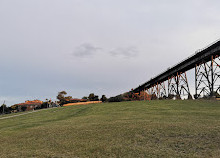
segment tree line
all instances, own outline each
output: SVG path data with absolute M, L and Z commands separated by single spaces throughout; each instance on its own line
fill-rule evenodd
M 118 95 L 114 97 L 107 98 L 106 95 L 102 95 L 100 99 L 99 96 L 94 94 L 95 93 L 91 93 L 87 96 L 85 96 L 80 99 L 77 99 L 81 102 L 92 101 L 112 102 L 128 101 L 124 95 Z M 0 107 L 0 114 L 8 114 L 12 112 L 14 112 L 26 111 L 27 107 L 22 107 L 21 106 L 20 111 L 18 110 L 19 108 L 19 104 L 15 104 L 11 106 L 7 106 L 4 102 Z M 75 99 L 71 96 L 68 96 L 66 91 L 60 91 L 62 92 L 58 92 L 58 94 L 56 98 L 58 99 L 57 103 L 61 106 L 63 105 L 72 102 L 70 101 Z M 48 108 L 52 106 L 49 106 L 55 103 L 50 100 L 46 99 L 41 105 L 35 108 L 34 109 L 34 110 Z M 77 100 L 76 98 L 75 100 Z
M 68 103 L 73 102 L 75 100 L 77 101 L 77 99 L 74 99 L 72 96 L 67 96 L 66 97 L 67 93 L 66 91 L 62 91 L 58 93 L 57 98 L 58 99 L 61 106 Z M 101 95 L 103 96 L 99 99 L 99 96 L 94 94 L 95 93 L 91 93 L 87 96 L 82 97 L 82 99 L 78 99 L 80 102 L 93 101 L 99 101 L 106 102 L 108 100 L 106 96 L 105 95 Z

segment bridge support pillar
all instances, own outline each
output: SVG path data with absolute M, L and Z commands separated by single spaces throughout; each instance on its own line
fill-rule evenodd
M 162 83 L 157 84 L 158 90 L 158 96 L 156 96 L 160 99 L 162 99 L 166 98 L 166 91 L 165 82 L 160 82 Z
M 154 85 L 150 88 L 149 88 L 147 92 L 151 95 L 151 98 L 155 100 L 156 99 L 161 99 L 166 98 L 166 91 L 165 82 L 160 82 L 162 83 L 158 83 Z
M 179 99 L 180 97 L 178 89 L 179 89 L 178 86 L 179 85 L 178 82 L 178 76 L 174 76 L 174 75 L 168 78 L 168 97 L 169 99 L 173 99 L 175 97 Z
M 220 90 L 220 85 L 217 85 L 218 82 L 219 84 L 220 78 L 220 57 L 216 55 L 217 56 L 211 56 L 211 61 L 209 62 L 203 62 L 195 66 L 195 99 L 199 98 L 200 97 L 210 98 L 219 94 Z
M 182 73 L 177 73 L 174 77 L 174 75 L 168 78 L 168 98 L 171 99 L 175 97 L 177 99 L 181 99 L 181 96 L 185 96 L 189 97 L 186 99 L 191 99 L 192 97 L 190 93 L 187 77 L 186 72 Z
M 158 99 L 158 88 L 157 84 L 156 84 L 152 86 L 151 89 L 151 99 L 153 100 Z

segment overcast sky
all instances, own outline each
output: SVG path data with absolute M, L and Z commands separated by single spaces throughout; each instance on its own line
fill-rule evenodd
M 0 105 L 5 99 L 7 105 L 11 105 L 15 103 L 23 102 L 28 99 L 39 99 L 44 100 L 47 98 L 55 99 L 58 92 L 64 90 L 71 96 L 80 98 L 92 92 L 99 95 L 105 94 L 109 97 L 128 91 L 187 57 L 193 54 L 198 49 L 202 48 L 220 38 L 220 1 L 216 0 L 159 0 L 155 1 L 149 0 L 18 0 L 0 0 L 0 71 Z M 190 82 L 194 85 L 194 77 L 189 73 Z

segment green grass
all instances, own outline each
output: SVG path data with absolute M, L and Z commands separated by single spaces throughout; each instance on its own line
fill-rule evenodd
M 167 101 L 135 102 L 109 103 L 102 104 L 86 105 L 58 108 L 49 109 L 8 119 L 0 120 L 0 157 L 103 157 L 173 157 L 219 157 L 220 153 L 220 102 L 214 101 L 173 101 L 165 100 Z

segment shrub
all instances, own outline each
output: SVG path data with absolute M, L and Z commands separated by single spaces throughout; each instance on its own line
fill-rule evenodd
M 98 95 L 96 95 L 93 93 L 89 94 L 88 100 L 89 99 L 91 101 L 99 101 L 99 99 Z
M 107 100 L 109 101 L 107 102 L 119 102 L 124 101 L 124 99 L 122 95 L 117 95 L 119 96 L 111 97 Z
M 106 96 L 104 95 L 103 94 L 100 100 L 103 102 L 106 102 L 108 100 Z

